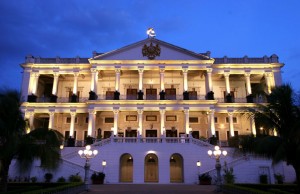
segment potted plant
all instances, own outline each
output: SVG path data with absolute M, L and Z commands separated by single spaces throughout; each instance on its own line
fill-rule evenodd
M 283 184 L 284 178 L 284 176 L 283 175 L 278 173 L 279 174 L 274 174 L 274 178 L 275 178 L 277 184 Z
M 229 168 L 225 168 L 224 171 L 224 175 L 223 175 L 225 183 L 228 184 L 234 184 L 235 180 L 235 175 L 233 173 L 233 168 L 227 169 Z
M 260 184 L 268 184 L 268 176 L 266 174 L 263 174 L 259 175 Z
M 51 182 L 52 178 L 53 178 L 53 174 L 51 173 L 46 173 L 44 176 L 46 184 L 47 183 Z
M 202 185 L 211 185 L 211 183 L 212 177 L 208 174 L 210 173 L 205 173 L 201 175 L 200 174 L 198 178 L 199 180 L 199 184 Z
M 103 184 L 104 183 L 105 175 L 103 172 L 99 172 L 99 173 L 94 172 L 91 177 L 92 183 L 95 184 Z

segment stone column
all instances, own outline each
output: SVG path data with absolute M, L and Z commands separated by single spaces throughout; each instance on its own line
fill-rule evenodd
M 183 76 L 183 92 L 189 91 L 188 90 L 188 74 L 187 76 L 188 72 L 188 68 L 184 67 L 182 68 Z
M 54 126 L 54 116 L 55 112 L 54 111 L 50 111 L 49 114 L 49 123 L 48 128 L 51 129 L 55 129 L 53 128 Z
M 74 76 L 73 91 L 73 95 L 76 95 L 77 97 L 78 85 L 78 78 L 79 74 L 77 71 L 75 74 L 74 72 Z
M 32 94 L 36 95 L 38 85 L 38 81 L 40 74 L 38 73 L 34 73 L 34 75 L 32 76 L 34 76 L 32 88 Z
M 255 138 L 256 136 L 256 128 L 255 123 L 254 116 L 251 116 L 250 119 L 250 123 L 251 131 L 254 136 Z
M 139 78 L 139 91 L 142 91 L 143 89 L 143 74 L 144 68 L 140 67 L 138 68 Z
M 274 88 L 274 80 L 273 73 L 271 72 L 265 72 L 265 77 L 267 88 L 267 89 L 268 94 L 271 94 L 271 90 L 273 86 Z
M 229 125 L 230 137 L 234 137 L 234 133 L 233 118 L 233 112 L 228 112 L 229 120 Z
M 33 94 L 33 86 L 35 82 L 35 73 L 34 72 L 30 72 L 30 77 L 29 81 L 28 94 L 29 95 Z
M 209 137 L 215 136 L 216 138 L 215 126 L 215 122 L 214 115 L 215 111 L 214 109 L 210 109 L 212 110 L 207 114 L 209 115 L 208 119 L 210 128 L 209 133 Z
M 59 73 L 54 73 L 53 76 L 54 74 L 53 86 L 52 91 L 52 95 L 53 95 L 57 96 L 57 89 L 58 85 Z
M 164 67 L 160 67 L 160 91 L 165 90 L 164 79 L 165 68 Z
M 164 131 L 165 129 L 165 114 L 166 110 L 164 109 L 160 109 L 160 133 L 161 131 L 160 135 L 162 135 L 166 132 Z
M 141 135 L 143 134 L 143 109 L 137 109 L 138 117 L 138 134 Z
M 89 112 L 88 126 L 88 130 L 87 135 L 91 137 L 95 137 L 95 123 L 96 111 L 92 109 L 88 110 Z
M 70 130 L 70 137 L 76 138 L 74 136 L 75 124 L 76 112 L 75 111 L 71 111 L 70 113 L 71 117 Z
M 247 95 L 251 95 L 252 93 L 251 87 L 250 76 L 251 75 L 250 72 L 245 72 L 244 76 L 245 74 L 246 85 L 247 91 Z
M 230 83 L 229 79 L 230 73 L 228 72 L 224 72 L 225 81 L 226 87 L 226 93 L 227 95 L 230 94 Z
M 30 131 L 29 132 L 33 130 L 34 130 L 34 114 L 36 114 L 32 111 L 30 112 L 29 113 L 29 125 Z
M 118 123 L 119 109 L 115 109 L 113 110 L 114 116 L 114 121 L 113 134 L 117 136 L 118 132 Z
M 96 95 L 97 93 L 97 87 L 98 77 L 98 73 L 97 69 L 93 68 L 91 70 L 92 79 L 91 77 L 91 91 L 95 93 Z
M 206 92 L 208 93 L 209 92 L 213 91 L 212 84 L 212 69 L 211 68 L 207 68 L 207 75 L 206 79 L 207 77 L 208 88 Z
M 120 89 L 120 77 L 121 69 L 117 67 L 115 69 L 116 76 L 115 83 L 115 91 L 118 91 L 119 93 Z
M 185 133 L 188 134 L 189 134 L 190 127 L 189 126 L 189 110 L 190 109 L 186 108 L 184 110 L 185 117 L 184 124 Z

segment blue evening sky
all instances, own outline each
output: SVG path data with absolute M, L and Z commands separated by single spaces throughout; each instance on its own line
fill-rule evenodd
M 291 84 L 296 90 L 300 90 L 300 0 L 294 0 L 190 0 L 75 0 L 0 0 L 0 27 L 1 31 L 0 38 L 0 87 L 4 86 L 20 90 L 21 82 L 21 69 L 19 64 L 24 62 L 25 56 L 29 54 L 42 57 L 77 57 L 92 57 L 92 51 L 105 52 L 116 49 L 146 38 L 145 30 L 149 27 L 154 27 L 158 39 L 168 42 L 195 52 L 201 52 L 212 51 L 212 57 L 242 57 L 246 55 L 250 57 L 262 57 L 278 54 L 280 62 L 286 63 L 283 69 L 283 81 Z

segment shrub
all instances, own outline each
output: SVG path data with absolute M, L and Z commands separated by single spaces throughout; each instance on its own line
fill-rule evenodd
M 32 183 L 36 183 L 37 181 L 37 177 L 31 177 L 30 179 Z
M 268 184 L 268 176 L 265 174 L 261 174 L 259 177 L 260 183 L 263 184 Z
M 233 173 L 233 168 L 228 169 L 227 166 L 224 170 L 224 175 L 223 175 L 225 183 L 228 184 L 234 184 L 235 180 L 235 175 Z
M 71 182 L 82 182 L 82 178 L 78 175 L 78 173 L 75 175 L 70 175 L 69 180 Z
M 65 183 L 66 181 L 66 179 L 62 176 L 58 178 L 57 182 L 60 183 Z
M 46 182 L 48 183 L 51 182 L 52 177 L 53 179 L 53 174 L 51 173 L 47 173 L 44 175 L 45 181 Z
M 279 184 L 283 184 L 284 178 L 284 176 L 278 173 L 279 174 L 274 174 L 274 178 L 276 179 L 276 183 Z
M 200 186 L 201 185 L 210 185 L 211 183 L 212 177 L 208 174 L 210 173 L 205 173 L 203 174 L 198 176 Z
M 91 177 L 91 178 L 93 182 L 93 184 L 103 184 L 105 178 L 105 174 L 103 172 L 99 172 L 99 173 L 94 172 Z

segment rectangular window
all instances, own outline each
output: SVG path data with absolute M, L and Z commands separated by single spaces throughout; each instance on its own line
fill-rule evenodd
M 157 121 L 157 116 L 155 115 L 147 115 L 146 117 L 146 121 Z
M 85 123 L 88 123 L 89 119 L 89 117 L 86 117 L 85 119 Z
M 166 117 L 166 121 L 177 121 L 177 116 L 175 115 L 167 115 Z
M 105 123 L 114 123 L 114 118 L 112 117 L 105 117 Z
M 218 117 L 214 117 L 214 122 L 217 123 L 218 123 Z
M 237 118 L 235 117 L 233 117 L 233 123 L 237 123 Z M 229 123 L 229 117 L 226 117 L 226 123 Z
M 137 121 L 137 116 L 135 115 L 126 115 L 126 121 Z
M 189 117 L 189 123 L 199 123 L 199 118 L 197 117 Z
M 66 123 L 70 124 L 71 122 L 71 117 L 67 117 L 66 119 Z M 77 117 L 75 117 L 75 123 L 77 123 Z

